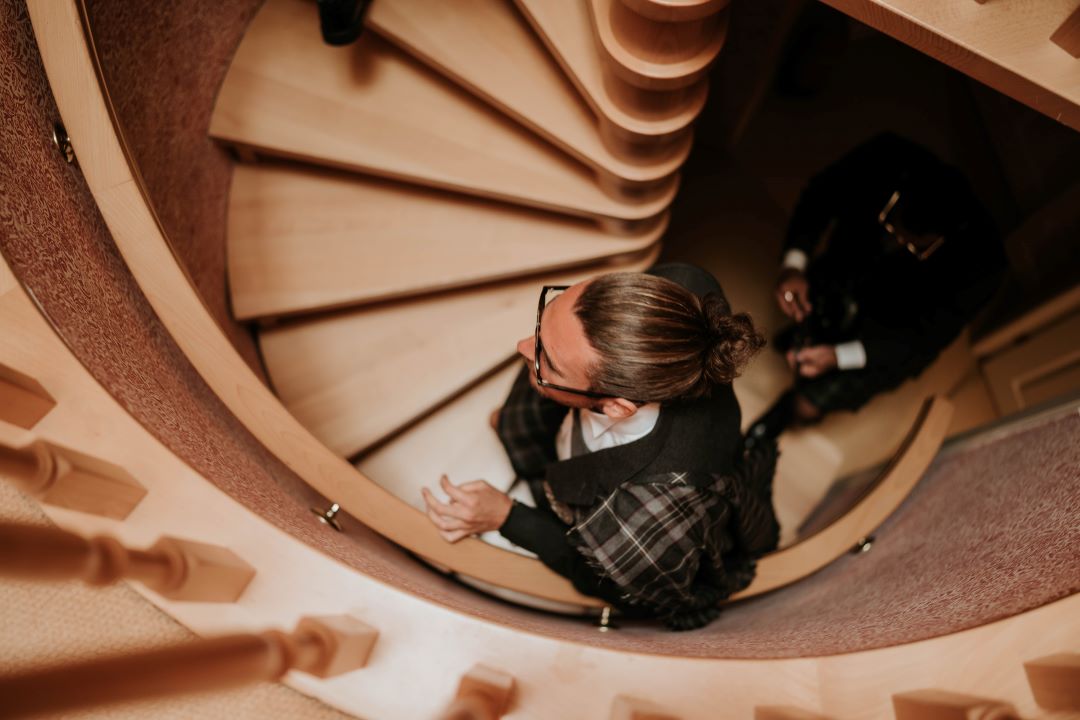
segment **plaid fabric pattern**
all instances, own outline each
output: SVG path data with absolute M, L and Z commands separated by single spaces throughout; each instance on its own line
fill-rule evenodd
M 530 368 L 523 367 L 511 389 L 509 396 L 500 413 L 497 432 L 517 476 L 529 480 L 543 477 L 549 464 L 557 461 L 555 446 L 552 441 L 569 409 L 545 398 L 534 391 L 530 383 Z
M 780 530 L 771 506 L 771 481 L 775 469 L 776 445 L 761 448 L 745 459 L 733 477 L 702 473 L 663 473 L 625 483 L 594 507 L 578 511 L 569 535 L 590 564 L 619 587 L 627 604 L 652 608 L 675 630 L 702 626 L 718 615 L 717 602 L 748 585 L 754 576 L 755 558 L 776 547 Z

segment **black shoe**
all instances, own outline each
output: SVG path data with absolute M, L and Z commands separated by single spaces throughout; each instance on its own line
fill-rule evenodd
M 752 424 L 744 437 L 744 446 L 745 450 L 751 450 L 756 446 L 765 442 L 775 442 L 778 437 L 791 423 L 793 419 L 794 394 L 789 390 L 781 396 L 774 405 Z

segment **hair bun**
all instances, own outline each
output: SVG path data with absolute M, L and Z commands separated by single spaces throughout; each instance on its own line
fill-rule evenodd
M 703 309 L 712 341 L 704 359 L 704 378 L 711 384 L 727 384 L 732 382 L 741 372 L 750 359 L 765 346 L 765 338 L 754 326 L 751 317 L 746 312 L 732 314 L 726 302 L 714 293 L 703 298 Z

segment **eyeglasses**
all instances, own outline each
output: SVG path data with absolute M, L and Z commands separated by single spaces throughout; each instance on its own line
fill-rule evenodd
M 541 319 L 547 304 L 548 293 L 565 291 L 570 286 L 544 286 L 541 291 L 536 318 L 534 353 L 534 370 L 536 382 L 538 386 L 573 394 L 594 398 L 604 398 L 609 396 L 604 394 L 586 390 L 571 388 L 549 382 L 541 378 L 541 357 L 543 349 L 540 337 Z
M 902 234 L 889 219 L 900 198 L 900 190 L 895 190 L 877 217 L 879 223 L 892 238 L 920 261 L 925 260 L 941 247 L 945 240 L 944 235 L 938 235 L 929 246 L 921 249 L 914 243 L 904 238 Z

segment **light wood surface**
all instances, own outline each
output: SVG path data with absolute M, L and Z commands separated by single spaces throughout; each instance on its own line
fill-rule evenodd
M 666 712 L 648 700 L 624 695 L 615 697 L 608 720 L 680 720 L 677 716 Z
M 760 706 L 754 709 L 754 720 L 830 720 L 825 716 L 799 708 L 788 706 Z
M 122 468 L 88 455 L 39 440 L 20 448 L 12 447 L 0 438 L 0 476 L 6 477 L 24 492 L 48 504 L 119 520 L 125 519 L 140 503 L 146 495 L 146 488 Z
M 210 127 L 211 136 L 267 153 L 585 217 L 639 220 L 658 215 L 672 200 L 678 182 L 672 177 L 646 199 L 631 202 L 615 200 L 602 190 L 592 172 L 505 116 L 440 77 L 369 32 L 354 46 L 339 48 L 324 45 L 317 31 L 317 9 L 306 0 L 270 0 L 259 12 L 245 34 L 220 91 Z
M 595 39 L 587 2 L 552 3 L 547 0 L 515 0 L 519 8 L 571 80 L 610 133 L 625 139 L 627 143 L 651 143 L 657 139 L 685 133 L 704 106 L 707 93 L 707 83 L 703 81 L 693 85 L 686 92 L 673 96 L 669 93 L 638 93 L 628 97 L 605 81 L 605 66 Z
M 234 314 L 240 319 L 286 315 L 390 299 L 583 265 L 646 248 L 658 240 L 666 227 L 666 215 L 635 236 L 611 236 L 590 222 L 412 186 L 264 162 L 254 166 L 239 165 L 235 168 L 229 203 L 228 238 L 228 275 Z
M 981 369 L 999 413 L 1004 415 L 1037 405 L 1056 397 L 1063 397 L 1080 391 L 1080 309 L 1033 333 L 1016 344 L 984 360 Z
M 1080 653 L 1063 653 L 1024 662 L 1024 668 L 1036 703 L 1045 710 L 1080 712 Z
M 643 183 L 659 181 L 673 174 L 685 160 L 692 144 L 688 135 L 677 144 L 670 144 L 644 161 L 614 153 L 602 141 L 595 118 L 542 43 L 508 0 L 459 0 L 451 4 L 438 0 L 398 0 L 388 3 L 373 3 L 365 16 L 365 23 L 442 73 L 589 166 L 622 182 Z
M 716 13 L 715 21 L 691 21 L 689 27 L 666 28 L 637 15 L 621 4 L 620 0 L 589 0 L 596 39 L 610 70 L 620 79 L 636 87 L 652 90 L 673 90 L 690 86 L 701 79 L 722 48 L 727 35 L 727 12 Z M 685 55 L 681 47 L 683 43 L 689 44 L 693 54 Z M 706 26 L 700 34 L 695 26 L 700 23 Z M 688 42 L 687 34 L 695 40 Z
M 1080 130 L 1080 64 L 1063 49 L 1050 41 L 1050 37 L 1077 8 L 1074 0 L 996 0 L 982 4 L 964 0 L 822 0 L 827 4 L 879 30 L 888 34 L 1059 121 Z
M 1051 41 L 1063 49 L 1075 58 L 1080 59 L 1080 8 L 1076 9 L 1051 36 Z
M 415 552 L 472 577 L 537 597 L 590 607 L 596 602 L 575 592 L 568 581 L 533 561 L 470 539 L 448 546 L 424 515 L 412 509 L 363 476 L 302 427 L 254 373 L 224 335 L 181 268 L 149 206 L 125 154 L 105 97 L 95 80 L 98 76 L 85 36 L 83 22 L 74 3 L 48 3 L 32 0 L 27 6 L 53 92 L 80 159 L 80 167 L 120 251 L 145 295 L 184 353 L 230 411 L 274 454 L 322 495 L 337 500 L 342 508 L 374 531 Z M 36 376 L 55 393 L 49 379 L 35 369 Z
M 50 665 L 0 676 L 0 697 L 4 697 L 4 717 L 16 718 L 147 698 L 233 687 L 279 679 L 291 670 L 311 673 L 321 677 L 346 673 L 364 666 L 373 637 L 371 629 L 347 618 L 304 618 L 291 635 L 278 631 L 233 635 L 191 642 L 175 646 Z
M 111 584 L 122 579 L 137 580 L 163 596 L 175 600 L 209 602 L 235 602 L 254 577 L 254 569 L 229 550 L 197 542 L 175 538 L 162 538 L 147 550 L 129 549 L 111 536 L 98 536 L 88 539 L 60 530 L 29 525 L 1 524 L 0 532 L 0 570 L 4 575 L 42 580 L 80 579 L 95 585 Z
M 1009 703 L 977 696 L 935 689 L 928 689 L 901 693 L 893 696 L 893 703 L 896 720 L 1019 720 L 1017 713 Z
M 516 682 L 512 676 L 484 665 L 475 665 L 461 679 L 454 699 L 444 714 L 440 715 L 440 720 L 497 720 L 506 714 L 512 704 Z
M 624 5 L 643 16 L 658 21 L 675 22 L 699 20 L 715 13 L 728 6 L 730 0 L 620 0 Z
M 604 272 L 643 270 L 654 262 L 658 248 L 603 266 L 487 286 L 301 321 L 262 331 L 259 339 L 267 371 L 282 402 L 297 419 L 337 455 L 352 456 L 438 405 L 513 356 L 516 342 L 532 333 L 540 287 L 546 284 L 572 284 Z
M 728 13 L 718 11 L 693 20 L 675 21 L 658 21 L 642 15 L 620 0 L 615 0 L 610 7 L 610 19 L 616 40 L 634 57 L 651 65 L 663 66 L 684 63 L 699 62 L 707 66 L 713 61 L 720 50 L 727 33 Z
M 31 377 L 0 364 L 0 420 L 28 430 L 40 421 L 55 405 L 55 401 L 39 383 Z
M 776 589 L 809 575 L 852 549 L 856 541 L 871 534 L 903 501 L 921 478 L 940 447 L 948 429 L 952 413 L 952 404 L 941 396 L 928 400 L 907 439 L 870 492 L 841 518 L 807 540 L 763 557 L 758 563 L 756 577 L 746 589 L 732 596 L 733 600 L 749 597 Z

